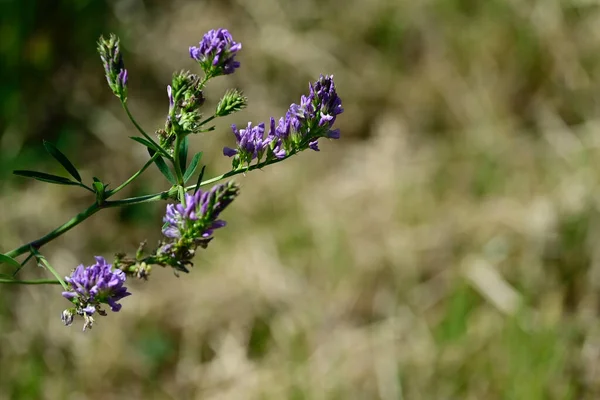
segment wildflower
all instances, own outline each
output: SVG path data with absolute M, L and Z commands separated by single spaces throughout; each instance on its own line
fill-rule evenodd
M 251 122 L 249 122 L 246 128 L 238 130 L 235 124 L 232 125 L 232 130 L 236 138 L 237 144 L 237 149 L 226 147 L 223 150 L 223 154 L 230 157 L 237 155 L 235 165 L 246 164 L 250 164 L 251 161 L 255 159 L 261 160 L 262 156 L 268 148 L 269 144 L 274 139 L 270 135 L 266 138 L 264 137 L 265 129 L 265 125 L 263 122 L 253 127 Z
M 127 95 L 127 89 L 128 73 L 124 66 L 123 58 L 120 49 L 119 39 L 116 35 L 111 34 L 108 39 L 100 37 L 97 48 L 104 66 L 106 78 L 109 85 L 114 94 L 123 101 L 126 101 Z
M 198 61 L 206 75 L 212 77 L 233 73 L 241 64 L 233 58 L 242 47 L 241 43 L 236 43 L 230 34 L 227 29 L 220 28 L 216 30 L 211 30 L 204 35 L 198 47 L 190 46 L 189 51 L 190 57 Z
M 167 205 L 166 214 L 164 218 L 163 234 L 170 238 L 207 238 L 211 236 L 214 230 L 225 226 L 225 221 L 217 219 L 219 215 L 235 198 L 239 193 L 238 187 L 233 182 L 214 186 L 210 191 L 205 191 L 199 190 L 194 194 L 185 194 L 185 203 L 171 204 Z
M 259 164 L 263 155 L 266 154 L 266 161 L 274 159 L 281 159 L 309 148 L 319 152 L 318 140 L 323 137 L 334 139 L 339 139 L 340 135 L 339 129 L 332 129 L 337 116 L 343 112 L 341 100 L 337 94 L 332 76 L 322 76 L 314 83 L 309 84 L 309 94 L 301 96 L 300 104 L 291 104 L 285 116 L 280 118 L 277 123 L 274 118 L 270 119 L 269 133 L 264 138 L 264 123 L 252 127 L 252 123 L 248 123 L 247 128 L 238 130 L 234 124 L 232 128 L 237 142 L 237 148 L 224 147 L 223 154 L 229 157 L 233 157 L 232 166 L 234 170 L 245 164 L 249 165 L 255 158 Z
M 152 262 L 161 265 L 169 265 L 180 271 L 188 272 L 186 266 L 190 264 L 197 247 L 206 248 L 215 230 L 225 226 L 226 222 L 218 218 L 220 214 L 235 198 L 239 193 L 239 188 L 235 183 L 229 182 L 224 184 L 216 185 L 209 191 L 198 190 L 195 194 L 185 194 L 185 202 L 177 204 L 168 204 L 164 219 L 163 234 L 170 240 L 162 244 Z
M 80 265 L 65 280 L 68 284 L 67 290 L 62 293 L 63 296 L 77 306 L 73 309 L 68 309 L 63 312 L 62 319 L 66 326 L 72 323 L 74 314 L 82 315 L 86 322 L 84 326 L 84 330 L 91 327 L 94 321 L 92 316 L 97 310 L 100 315 L 106 315 L 105 311 L 101 308 L 101 304 L 108 304 L 113 312 L 118 312 L 121 308 L 121 304 L 116 302 L 131 294 L 124 285 L 126 278 L 125 272 L 118 270 L 112 270 L 112 265 L 106 262 L 103 257 L 95 257 L 96 263 L 88 267 Z
M 291 123 L 298 134 L 296 141 L 300 143 L 308 142 L 308 147 L 314 150 L 318 151 L 318 138 L 323 137 L 334 139 L 339 139 L 340 135 L 339 129 L 330 129 L 333 125 L 337 116 L 343 112 L 342 103 L 336 91 L 333 76 L 325 76 L 321 75 L 318 81 L 309 85 L 309 96 L 302 96 L 300 104 L 291 104 L 287 117 L 291 119 Z

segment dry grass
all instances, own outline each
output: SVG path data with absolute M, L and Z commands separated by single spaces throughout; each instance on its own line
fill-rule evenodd
M 1 288 L 8 295 L 0 297 L 0 398 L 317 399 L 592 399 L 600 396 L 600 331 L 598 324 L 600 241 L 600 144 L 597 95 L 600 70 L 600 18 L 595 4 L 582 1 L 437 1 L 301 2 L 240 0 L 207 4 L 176 2 L 164 16 L 152 17 L 141 8 L 117 9 L 131 54 L 166 82 L 172 70 L 190 66 L 184 50 L 209 28 L 226 25 L 244 45 L 241 70 L 211 86 L 209 96 L 234 83 L 250 97 L 250 108 L 218 126 L 223 132 L 232 121 L 260 120 L 282 112 L 319 73 L 333 73 L 346 110 L 339 120 L 344 139 L 323 145 L 320 153 L 308 153 L 240 179 L 244 192 L 225 216 L 230 224 L 199 257 L 193 272 L 176 280 L 167 270 L 155 270 L 150 282 L 134 284 L 135 295 L 123 301 L 123 311 L 101 320 L 89 334 L 62 327 L 58 316 L 65 304 L 56 287 Z M 99 215 L 47 248 L 47 256 L 64 272 L 92 255 L 134 250 L 139 239 L 158 240 L 162 204 L 142 209 L 142 225 L 113 210 Z M 2 247 L 11 248 L 56 226 L 82 207 L 87 199 L 43 184 L 35 184 L 0 197 Z M 100 110 L 81 83 L 81 94 L 73 103 L 92 107 L 89 126 L 106 155 L 86 162 L 86 175 L 103 171 L 115 181 L 125 178 L 145 155 L 125 138 L 131 131 L 115 105 Z M 218 156 L 219 148 L 230 139 L 226 133 L 202 136 L 193 146 L 204 151 L 213 172 L 227 169 L 227 161 Z M 134 97 L 130 99 L 144 126 L 160 126 L 165 105 Z M 165 187 L 156 178 L 147 188 Z

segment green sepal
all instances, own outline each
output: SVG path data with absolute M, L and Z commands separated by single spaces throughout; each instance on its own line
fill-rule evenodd
M 3 264 L 7 264 L 16 268 L 21 268 L 21 264 L 16 260 L 11 257 L 8 256 L 3 254 L 0 254 L 0 264 L 5 263 Z
M 81 177 L 75 166 L 71 162 L 58 148 L 51 143 L 44 140 L 43 143 L 44 147 L 48 153 L 56 159 L 75 180 L 81 183 L 82 181 Z
M 195 154 L 189 166 L 185 172 L 183 178 L 185 184 L 192 176 L 197 168 L 199 162 L 202 156 L 202 152 L 200 152 Z
M 13 174 L 20 176 L 31 178 L 41 181 L 49 183 L 59 184 L 66 185 L 73 185 L 78 186 L 81 184 L 64 177 L 54 175 L 36 171 L 22 170 L 14 170 Z

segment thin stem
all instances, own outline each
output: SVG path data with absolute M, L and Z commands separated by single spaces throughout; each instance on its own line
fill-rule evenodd
M 85 210 L 54 230 L 44 236 L 29 243 L 23 245 L 6 253 L 10 257 L 16 257 L 30 250 L 30 248 L 38 249 L 47 243 L 71 229 L 101 209 L 101 207 L 95 203 Z
M 160 145 L 155 142 L 141 127 L 134 118 L 131 113 L 128 107 L 126 102 L 122 101 L 121 102 L 121 103 L 127 115 L 133 124 L 140 133 L 150 142 L 156 146 L 156 148 L 161 149 Z
M 132 182 L 144 172 L 160 155 L 156 152 L 147 162 L 143 167 L 128 179 L 120 185 L 107 193 L 106 198 L 108 198 L 117 193 L 128 185 Z
M 41 238 L 35 240 L 10 251 L 4 255 L 14 258 L 32 249 L 38 249 L 52 240 L 63 234 L 88 218 L 103 208 L 108 208 L 125 206 L 157 201 L 173 198 L 177 192 L 177 187 L 172 189 L 153 194 L 146 195 L 119 200 L 103 202 L 102 206 L 95 203 L 62 225 Z M 201 182 L 198 186 L 203 186 L 211 184 L 220 180 L 261 168 L 280 162 L 298 153 L 292 152 L 281 159 L 274 159 L 253 165 L 247 168 L 228 172 Z M 184 188 L 185 191 L 195 190 L 197 185 L 192 185 Z
M 55 277 L 65 290 L 67 290 L 67 286 L 63 279 L 61 277 L 57 272 L 46 259 L 43 255 L 39 253 L 36 249 L 32 248 L 31 251 L 39 262 L 41 262 Z
M 214 119 L 216 118 L 216 115 L 213 115 L 209 117 L 208 118 L 201 122 L 200 123 L 199 125 L 202 126 Z
M 22 284 L 31 285 L 52 284 L 61 284 L 61 282 L 57 280 L 48 279 L 30 280 L 16 280 L 10 279 L 0 278 L 0 283 L 5 284 Z
M 78 182 L 78 185 L 87 190 L 91 192 L 91 193 L 95 193 L 95 191 L 93 189 L 86 185 L 80 182 L 79 184 Z
M 178 188 L 174 188 L 159 193 L 129 198 L 121 200 L 109 201 L 104 203 L 103 207 L 116 207 L 139 204 L 161 200 L 165 200 L 171 198 L 178 193 Z M 298 153 L 297 152 L 293 152 L 280 159 L 275 159 L 256 164 L 246 168 L 228 172 L 201 182 L 199 185 L 192 185 L 184 188 L 185 192 L 195 190 L 197 186 L 203 186 L 211 184 L 221 180 L 227 178 L 243 173 L 262 168 L 282 161 Z
M 281 159 L 274 159 L 257 164 L 251 166 L 247 168 L 230 171 L 226 173 L 209 179 L 201 182 L 199 186 L 203 186 L 214 183 L 223 179 L 231 177 L 237 175 L 241 173 L 245 173 L 256 169 L 260 169 L 267 166 L 280 162 L 298 153 L 296 152 L 292 152 Z M 193 190 L 197 187 L 194 185 L 186 187 L 186 191 Z
M 31 252 L 21 264 L 20 267 L 15 270 L 12 275 L 13 279 L 16 276 L 29 260 L 34 256 Z

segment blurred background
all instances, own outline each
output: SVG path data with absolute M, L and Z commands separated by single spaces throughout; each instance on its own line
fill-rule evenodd
M 225 26 L 244 47 L 239 56 L 242 67 L 233 75 L 212 80 L 206 91 L 209 110 L 227 87 L 239 87 L 249 97 L 249 109 L 217 121 L 217 131 L 192 138 L 191 149 L 203 151 L 209 177 L 228 170 L 229 160 L 221 155 L 222 146 L 234 143 L 229 126 L 282 115 L 321 73 L 333 74 L 346 111 L 338 119 L 342 140 L 322 143 L 321 153 L 307 152 L 278 165 L 237 178 L 243 192 L 223 216 L 230 223 L 196 259 L 191 273 L 176 279 L 170 270 L 156 268 L 149 281 L 129 283 L 134 295 L 124 300 L 122 311 L 97 320 L 92 331 L 81 334 L 81 320 L 69 329 L 62 325 L 59 314 L 68 305 L 57 286 L 0 286 L 0 399 L 97 399 L 116 398 L 189 399 L 600 399 L 600 103 L 600 11 L 596 2 L 584 0 L 287 1 L 283 0 L 172 1 L 8 0 L 0 1 L 0 251 L 8 251 L 53 229 L 94 201 L 86 191 L 13 177 L 13 168 L 63 173 L 43 150 L 42 138 L 53 142 L 73 159 L 89 182 L 94 175 L 117 186 L 148 159 L 144 149 L 127 138 L 137 134 L 107 86 L 95 47 L 100 34 L 119 34 L 130 76 L 129 104 L 138 121 L 150 133 L 163 125 L 168 106 L 166 87 L 174 70 L 197 68 L 187 54 L 207 30 Z M 152 245 L 159 240 L 164 202 L 103 211 L 42 249 L 63 276 L 80 263 L 91 264 L 94 256 L 134 251 L 144 238 Z M 122 195 L 137 195 L 168 188 L 158 170 L 151 168 Z M 31 263 L 23 270 L 21 278 L 50 277 Z

